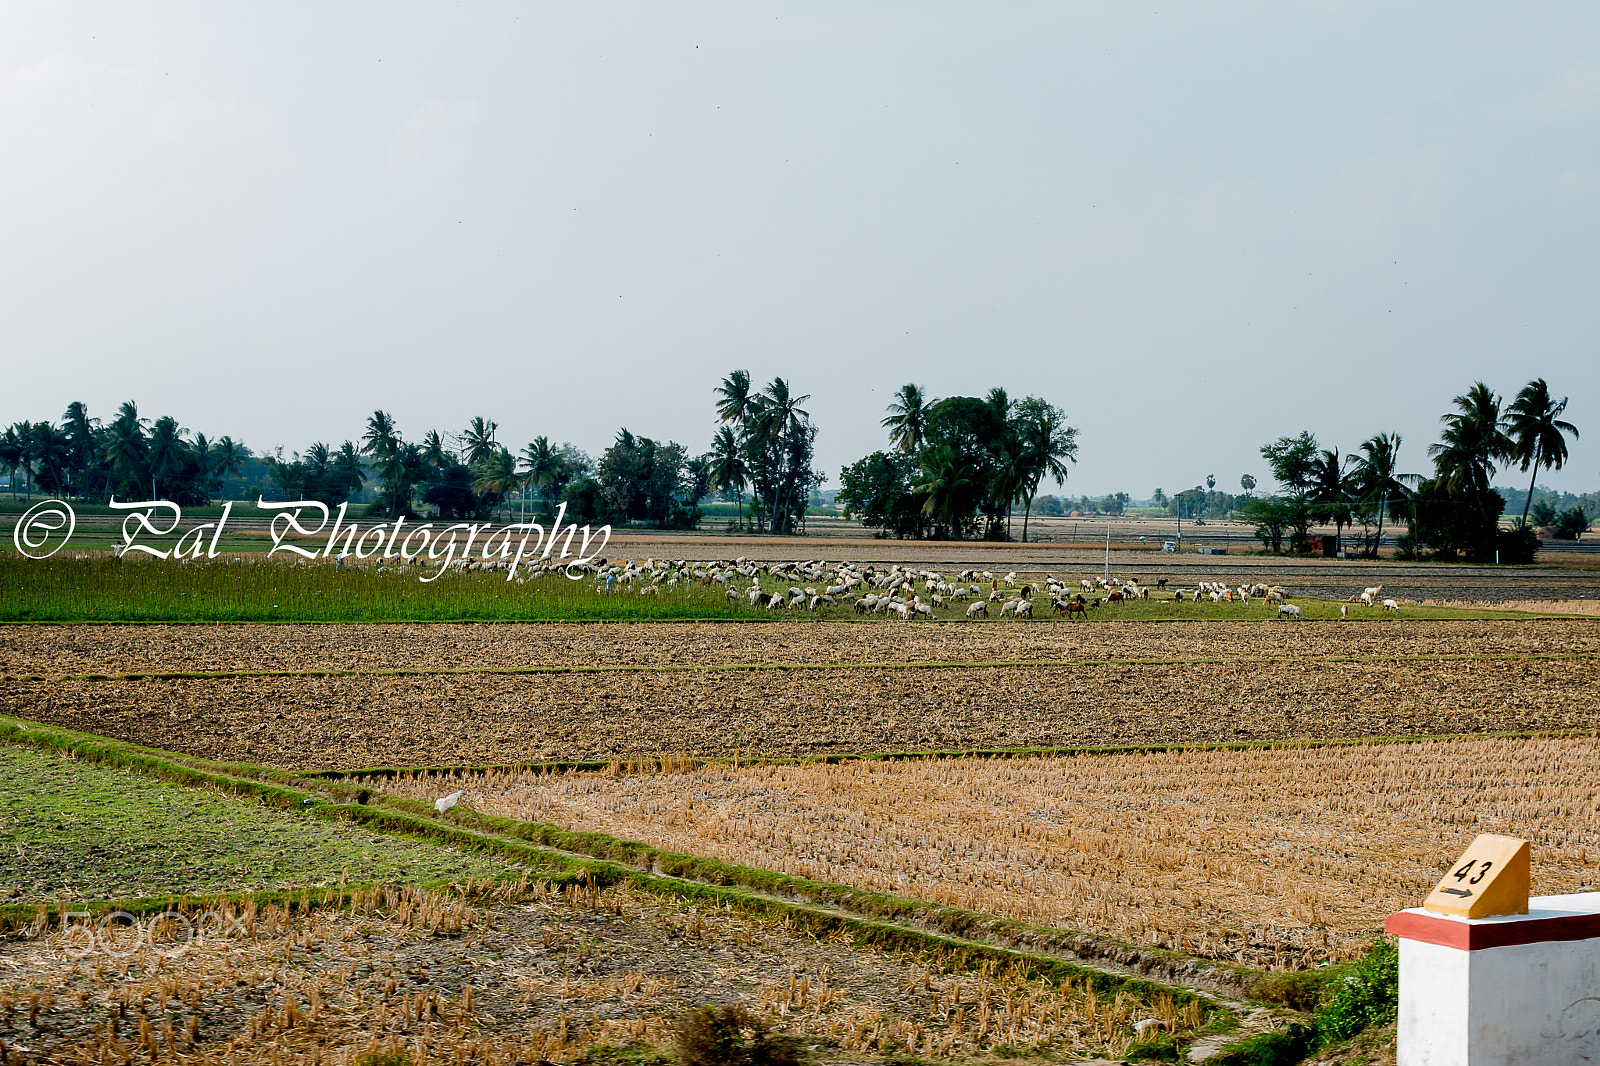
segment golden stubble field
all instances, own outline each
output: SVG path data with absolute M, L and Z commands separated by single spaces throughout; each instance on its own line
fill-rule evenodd
M 464 789 L 463 803 L 482 813 L 604 833 L 686 853 L 995 914 L 1043 926 L 1090 930 L 1140 944 L 1260 966 L 1298 967 L 1360 951 L 1390 913 L 1420 903 L 1450 860 L 1479 832 L 1511 833 L 1533 840 L 1535 894 L 1571 892 L 1595 884 L 1600 863 L 1600 741 L 1593 737 L 1521 740 L 1499 739 L 1240 751 L 1208 750 L 1042 758 L 957 758 L 832 764 L 707 766 L 685 772 L 634 773 L 514 772 L 416 777 L 368 783 L 421 800 Z

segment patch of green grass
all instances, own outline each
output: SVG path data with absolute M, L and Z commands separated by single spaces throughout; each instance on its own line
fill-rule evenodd
M 721 586 L 684 585 L 649 596 L 598 592 L 592 574 L 579 581 L 554 573 L 523 582 L 507 580 L 504 572 L 451 572 L 427 584 L 419 579 L 433 571 L 418 567 L 381 572 L 365 567 L 222 560 L 178 563 L 145 558 L 28 560 L 13 553 L 0 554 L 0 622 L 248 622 L 335 623 L 493 621 L 634 621 L 755 618 L 745 601 L 728 601 Z
M 308 817 L 209 791 L 173 785 L 133 772 L 34 750 L 0 746 L 0 834 L 8 843 L 0 852 L 0 884 L 7 895 L 0 903 L 25 904 L 67 898 L 96 901 L 166 895 L 265 890 L 322 885 L 343 881 L 430 884 L 505 876 L 512 868 L 500 859 L 376 833 L 348 822 Z

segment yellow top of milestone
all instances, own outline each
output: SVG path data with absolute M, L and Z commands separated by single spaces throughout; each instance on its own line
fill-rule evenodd
M 1527 840 L 1493 834 L 1483 834 L 1478 836 L 1461 857 L 1452 866 L 1422 905 L 1429 912 L 1470 918 L 1527 914 L 1529 907 L 1530 879 L 1530 846 Z

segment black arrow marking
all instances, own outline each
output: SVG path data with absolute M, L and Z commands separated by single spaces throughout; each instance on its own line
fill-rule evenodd
M 1473 896 L 1473 891 L 1450 887 L 1440 890 L 1447 894 L 1453 894 L 1464 898 Z

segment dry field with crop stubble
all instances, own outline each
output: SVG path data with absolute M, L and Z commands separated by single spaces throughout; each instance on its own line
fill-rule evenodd
M 1344 624 L 1268 621 L 1074 622 L 919 624 L 814 621 L 568 624 L 529 624 L 0 626 L 0 670 L 9 675 L 63 676 L 122 673 L 288 671 L 476 670 L 563 667 L 669 666 L 1175 659 L 1261 660 L 1266 658 L 1554 655 L 1600 655 L 1600 621 L 1562 619 L 1422 621 L 1377 617 Z
M 1300 738 L 1586 730 L 1600 728 L 1600 687 L 1590 658 L 1330 662 L 1308 656 L 1288 662 L 1154 663 L 1034 666 L 732 671 L 136 679 L 8 680 L 0 683 L 0 712 L 200 756 L 303 769 L 518 763 L 565 759 L 604 759 L 677 753 L 782 757 L 829 753 L 943 749 L 1285 740 Z
M 356 890 L 346 905 L 309 912 L 219 904 L 184 916 L 209 935 L 187 938 L 184 922 L 167 921 L 145 945 L 118 942 L 115 927 L 98 941 L 81 927 L 0 942 L 0 1038 L 10 1063 L 168 1062 L 190 1064 L 350 1064 L 365 1055 L 404 1054 L 412 1066 L 570 1062 L 599 1045 L 638 1047 L 647 1061 L 660 1061 L 678 1018 L 697 1003 L 739 1003 L 821 1052 L 824 1061 L 909 1052 L 921 1058 L 978 1057 L 999 1049 L 1037 1047 L 1057 1059 L 1125 1051 L 1139 1018 L 1158 1017 L 1179 1033 L 1198 1024 L 1198 1006 L 1163 995 L 1097 994 L 1081 983 L 1031 980 L 988 964 L 978 972 L 950 972 L 937 959 L 885 953 L 809 937 L 712 907 L 684 906 L 623 889 L 550 891 L 535 884 L 502 902 L 467 903 L 455 896 L 391 890 Z
M 1514 833 L 1534 841 L 1534 893 L 1563 893 L 1596 883 L 1600 861 L 1600 739 L 1570 738 L 1409 743 L 1350 747 L 1074 756 L 1069 758 L 955 759 L 740 767 L 714 766 L 678 773 L 507 773 L 373 780 L 369 784 L 421 799 L 464 788 L 464 803 L 482 813 L 598 831 L 672 850 L 1014 918 L 1032 924 L 1088 930 L 1142 944 L 1266 967 L 1299 967 L 1360 951 L 1390 913 L 1418 902 L 1441 875 L 1439 867 L 1480 832 Z

